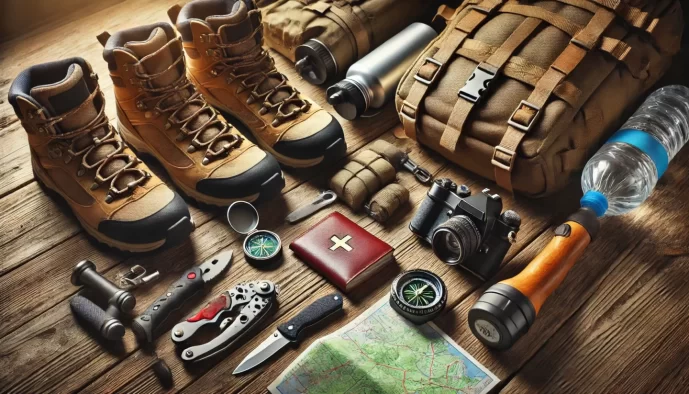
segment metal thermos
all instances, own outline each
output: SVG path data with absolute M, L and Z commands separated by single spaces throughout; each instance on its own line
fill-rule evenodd
M 437 35 L 434 29 L 424 23 L 414 23 L 409 26 L 350 67 L 344 80 L 328 88 L 327 93 L 328 101 L 342 117 L 351 121 L 367 112 L 372 112 L 379 109 L 394 98 L 396 89 L 402 77 L 418 56 Z

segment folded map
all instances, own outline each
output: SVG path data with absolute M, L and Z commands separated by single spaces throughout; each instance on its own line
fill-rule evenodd
M 268 388 L 272 394 L 314 393 L 325 394 L 358 393 L 396 394 L 405 393 L 447 393 L 478 394 L 487 393 L 499 382 L 498 378 L 479 363 L 434 324 L 430 322 L 422 325 L 414 325 L 395 312 L 389 305 L 389 297 L 385 297 L 361 315 L 339 330 L 312 343 Z

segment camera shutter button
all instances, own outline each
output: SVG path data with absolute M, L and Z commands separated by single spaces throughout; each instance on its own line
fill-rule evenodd
M 471 196 L 471 190 L 465 185 L 461 185 L 458 190 L 457 193 L 458 194 L 460 198 L 466 198 L 470 196 Z

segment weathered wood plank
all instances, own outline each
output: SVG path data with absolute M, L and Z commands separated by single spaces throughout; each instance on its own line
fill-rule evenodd
M 273 379 L 286 364 L 299 353 L 290 352 L 271 365 L 269 370 L 256 371 L 240 377 L 232 377 L 231 372 L 236 365 L 248 352 L 272 332 L 272 325 L 258 333 L 239 349 L 210 369 L 213 364 L 204 365 L 200 368 L 186 370 L 179 359 L 173 355 L 174 347 L 170 340 L 159 344 L 158 354 L 164 357 L 176 375 L 176 390 L 183 389 L 190 392 L 213 392 L 217 391 L 234 392 L 246 386 L 260 392 L 265 386 L 264 381 L 257 382 L 252 379 Z M 443 276 L 450 287 L 449 305 L 457 304 L 463 295 L 476 288 L 480 283 L 477 279 L 459 270 L 449 268 L 435 258 L 430 249 L 418 242 L 405 227 L 412 215 L 410 211 L 395 227 L 383 228 L 374 222 L 365 227 L 397 248 L 396 255 L 401 269 L 420 267 L 431 269 Z M 132 368 L 129 363 L 142 363 L 135 357 L 133 361 L 128 359 L 114 367 L 110 372 L 107 379 L 99 378 L 83 391 L 98 391 L 101 387 L 116 388 L 122 392 L 154 392 L 158 389 L 155 379 L 150 371 L 137 376 L 133 381 L 127 378 Z M 348 307 L 347 317 L 341 324 L 354 317 L 377 300 L 378 295 L 386 293 L 389 280 L 394 276 L 395 272 L 388 272 L 369 287 L 357 291 L 347 297 L 352 302 Z M 334 289 L 316 274 L 307 268 L 300 268 L 294 276 L 298 276 L 298 284 L 306 284 L 309 293 L 315 291 L 323 294 Z M 525 219 L 523 238 L 524 246 L 548 225 L 539 221 L 538 217 L 530 217 Z M 282 304 L 275 318 L 277 322 L 286 320 L 303 306 L 303 302 L 293 302 L 288 305 Z M 425 196 L 426 189 L 412 183 L 407 186 L 411 188 L 411 202 L 416 207 Z M 450 176 L 459 181 L 468 181 L 467 176 L 453 167 L 442 170 L 438 176 Z M 211 369 L 185 389 L 184 386 L 198 377 L 199 369 L 204 371 Z M 303 266 L 301 262 L 296 261 L 287 268 L 291 269 L 293 265 Z M 297 292 L 295 297 L 302 297 L 300 289 L 290 291 Z M 487 185 L 479 183 L 474 188 L 479 189 Z M 510 257 L 517 253 L 517 249 L 510 252 Z M 326 290 L 315 290 L 325 286 Z M 521 205 L 512 208 L 522 209 Z
M 133 258 L 126 261 L 122 270 L 134 263 L 142 263 L 150 269 L 164 269 L 166 282 L 162 281 L 153 288 L 147 289 L 145 298 L 139 297 L 139 305 L 143 308 L 161 292 L 168 283 L 174 281 L 181 270 L 193 262 L 203 260 L 193 252 L 203 250 L 204 255 L 224 249 L 229 243 L 236 241 L 236 235 L 230 232 L 224 223 L 224 219 L 220 218 L 206 225 L 199 227 L 193 235 L 191 245 L 167 251 L 157 255 L 144 258 Z M 300 230 L 295 227 L 288 228 L 285 224 L 278 225 L 288 210 L 300 205 L 311 196 L 315 195 L 317 190 L 309 185 L 303 185 L 303 187 L 287 194 L 286 203 L 266 204 L 258 209 L 262 212 L 262 224 L 274 229 L 286 228 L 287 233 L 282 233 L 283 237 L 295 237 Z M 66 261 L 64 265 L 61 281 L 69 284 L 69 271 L 73 265 L 74 261 Z M 71 316 L 53 315 L 51 309 L 46 313 L 53 316 L 51 320 L 55 321 L 65 318 L 71 319 Z M 73 334 L 82 339 L 86 337 L 79 328 L 75 326 L 70 329 L 79 334 Z M 67 285 L 63 296 L 68 296 L 73 290 Z M 17 331 L 5 338 L 9 343 L 13 343 L 12 339 Z M 116 269 L 107 272 L 108 277 L 114 277 Z M 21 332 L 34 331 L 33 328 L 21 328 Z M 169 261 L 174 261 L 178 264 L 168 268 Z M 42 326 L 34 330 L 42 331 Z M 308 220 L 317 220 L 318 216 Z M 67 304 L 66 300 L 59 304 Z M 234 249 L 239 250 L 235 244 Z M 182 268 L 178 267 L 182 263 Z M 27 325 L 32 326 L 31 322 Z
M 629 214 L 621 217 L 605 219 L 599 238 L 589 248 L 581 260 L 572 270 L 563 284 L 550 298 L 542 309 L 538 318 L 527 334 L 508 351 L 494 352 L 482 345 L 472 334 L 465 323 L 468 311 L 478 298 L 493 282 L 487 283 L 464 300 L 451 311 L 462 323 L 457 325 L 438 323 L 442 328 L 477 359 L 489 368 L 501 379 L 507 379 L 504 384 L 525 365 L 574 314 L 591 296 L 603 288 L 601 284 L 612 268 L 620 265 L 622 261 L 626 261 L 639 243 L 650 240 L 654 242 L 662 238 L 655 238 L 654 232 L 661 228 L 668 232 L 675 232 L 678 214 L 659 213 L 658 207 L 681 207 L 686 205 L 684 196 L 689 185 L 686 181 L 686 167 L 689 159 L 685 149 L 677 158 L 655 192 L 646 204 Z M 495 281 L 510 277 L 519 272 L 552 238 L 552 234 L 544 233 L 501 270 Z M 606 286 L 607 291 L 614 292 L 617 286 Z M 601 355 L 601 362 L 614 362 Z M 588 381 L 584 379 L 579 383 L 583 385 Z M 586 391 L 586 386 L 582 386 L 578 389 Z
M 689 202 L 686 198 L 689 150 L 685 150 L 649 201 L 631 215 L 607 219 L 603 229 L 616 228 L 619 235 L 633 241 L 629 253 L 615 260 L 591 289 L 569 289 L 573 295 L 584 293 L 588 300 L 577 308 L 567 308 L 566 315 L 575 312 L 505 389 L 510 392 L 579 392 L 583 391 L 594 392 L 646 393 L 658 386 L 665 387 L 668 371 L 687 368 L 686 354 L 689 349 L 689 336 L 686 329 L 689 307 L 685 301 L 689 295 L 689 249 L 689 221 L 685 220 L 689 209 Z M 663 392 L 672 392 L 680 389 L 676 382 L 687 378 L 680 374 L 672 380 L 674 387 Z M 605 232 L 598 241 L 605 245 L 617 237 Z

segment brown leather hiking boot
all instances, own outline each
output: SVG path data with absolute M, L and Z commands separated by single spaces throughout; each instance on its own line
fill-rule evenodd
M 190 2 L 182 8 L 175 6 L 168 12 L 181 35 L 187 57 L 187 65 L 190 78 L 210 103 L 233 119 L 237 119 L 245 125 L 262 148 L 272 154 L 283 164 L 293 167 L 309 167 L 328 159 L 338 158 L 346 154 L 346 144 L 341 126 L 331 115 L 307 98 L 301 95 L 275 67 L 272 57 L 262 46 L 261 14 L 252 0 L 199 0 Z
M 90 65 L 81 57 L 33 66 L 20 73 L 10 87 L 9 100 L 27 133 L 31 150 L 32 165 L 36 178 L 45 186 L 64 198 L 86 231 L 99 241 L 122 250 L 137 252 L 149 251 L 167 244 L 174 244 L 186 238 L 194 227 L 187 205 L 182 198 L 171 190 L 141 162 L 123 142 L 105 114 L 105 100 Z
M 172 26 L 165 22 L 116 32 L 106 40 L 103 56 L 109 65 L 117 102 L 118 128 L 125 141 L 138 152 L 150 154 L 162 164 L 175 184 L 187 195 L 203 203 L 226 206 L 238 200 L 253 201 L 261 197 L 265 200 L 279 194 L 285 183 L 279 164 L 274 158 L 246 139 L 214 109 L 210 106 L 187 78 L 182 45 Z M 106 33 L 98 38 L 105 42 Z

